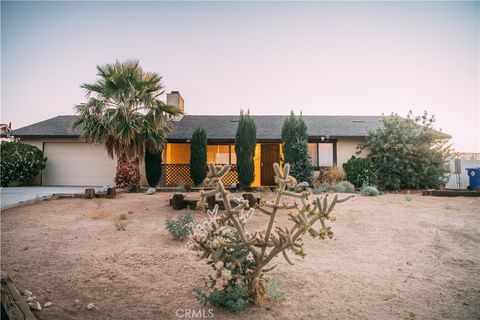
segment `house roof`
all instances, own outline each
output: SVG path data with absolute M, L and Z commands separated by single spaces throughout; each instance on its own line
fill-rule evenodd
M 72 129 L 72 125 L 75 120 L 78 117 L 74 115 L 64 115 L 55 117 L 14 130 L 10 131 L 8 134 L 15 137 L 24 137 L 39 138 L 48 137 L 63 138 L 70 137 L 74 138 L 80 136 L 82 132 L 82 128 L 78 127 L 74 130 Z
M 381 124 L 382 116 L 308 116 L 302 116 L 306 123 L 309 137 L 313 138 L 363 137 L 367 135 L 368 131 L 378 128 Z M 190 140 L 195 129 L 199 127 L 205 128 L 209 141 L 234 141 L 239 118 L 239 115 L 186 115 L 179 121 L 173 122 L 173 129 L 167 140 L 182 142 Z M 75 138 L 81 135 L 82 129 L 78 127 L 72 131 L 72 124 L 77 117 L 73 115 L 59 116 L 8 132 L 11 136 L 29 138 Z M 252 116 L 257 127 L 257 141 L 271 141 L 280 140 L 283 122 L 286 116 L 268 115 L 257 116 Z M 448 138 L 451 136 L 443 134 Z
M 307 130 L 309 137 L 320 137 L 324 136 L 335 137 L 361 137 L 366 136 L 368 130 L 378 128 L 381 124 L 381 116 L 303 116 L 307 126 Z M 175 123 L 173 132 L 169 136 L 169 140 L 180 140 L 191 139 L 193 133 L 196 128 L 201 127 L 205 129 L 209 140 L 234 140 L 239 119 L 238 115 L 232 116 L 198 115 L 187 115 L 180 121 Z M 267 115 L 262 116 L 252 116 L 257 128 L 257 140 L 280 140 L 283 123 L 287 116 Z

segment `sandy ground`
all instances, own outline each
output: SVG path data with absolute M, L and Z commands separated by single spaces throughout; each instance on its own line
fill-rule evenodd
M 306 239 L 306 260 L 291 256 L 296 265 L 291 267 L 280 257 L 278 266 L 270 275 L 280 280 L 288 299 L 268 307 L 251 307 L 238 315 L 216 308 L 212 311 L 215 319 L 480 319 L 480 198 L 438 198 L 415 195 L 411 201 L 398 194 L 371 198 L 359 196 L 336 208 L 337 221 L 332 225 L 336 236 L 331 240 Z M 172 211 L 167 204 L 168 194 L 145 195 L 141 194 L 122 194 L 115 200 L 92 200 L 74 199 L 52 200 L 4 211 L 1 215 L 1 268 L 13 276 L 19 289 L 29 288 L 41 303 L 51 301 L 53 306 L 36 313 L 38 319 L 184 319 L 184 309 L 203 310 L 192 293 L 192 287 L 202 287 L 208 271 L 182 243 L 172 240 L 164 227 L 165 218 L 179 216 L 186 211 Z M 126 231 L 116 231 L 114 219 L 122 213 L 128 215 Z M 250 224 L 257 227 L 267 221 L 266 216 L 257 213 Z M 277 224 L 288 223 L 283 212 Z M 85 310 L 88 303 L 95 303 L 95 310 Z M 196 213 L 197 222 L 206 216 L 202 213 Z M 210 317 L 207 306 L 201 316 Z

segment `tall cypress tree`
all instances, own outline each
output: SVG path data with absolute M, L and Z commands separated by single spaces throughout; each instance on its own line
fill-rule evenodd
M 207 134 L 203 128 L 197 128 L 194 132 L 191 141 L 190 166 L 190 175 L 192 180 L 195 185 L 200 185 L 206 177 L 207 171 Z
M 311 156 L 308 149 L 308 140 L 307 127 L 301 115 L 297 118 L 292 111 L 290 116 L 285 119 L 282 129 L 281 137 L 283 146 L 284 160 L 285 163 L 289 163 L 291 167 L 291 175 L 296 178 L 298 182 L 306 181 L 311 184 L 313 177 L 313 171 L 311 165 Z
M 254 167 L 254 158 L 256 142 L 256 126 L 252 117 L 250 115 L 248 110 L 245 115 L 241 109 L 239 123 L 237 128 L 235 142 L 235 150 L 237 161 L 237 170 L 240 187 L 249 187 L 255 178 Z
M 148 183 L 150 187 L 155 188 L 159 183 L 161 176 L 161 153 L 153 153 L 147 150 L 146 149 L 145 156 L 145 166 L 146 176 Z

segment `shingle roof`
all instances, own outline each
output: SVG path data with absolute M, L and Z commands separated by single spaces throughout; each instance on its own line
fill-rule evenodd
M 52 118 L 8 132 L 11 136 L 20 137 L 73 137 L 71 138 L 79 137 L 82 132 L 82 128 L 78 127 L 74 130 L 72 130 L 72 125 L 75 120 L 78 117 L 74 115 L 65 115 Z
M 308 128 L 308 133 L 310 137 L 316 137 L 329 136 L 330 138 L 341 137 L 365 137 L 368 131 L 378 128 L 381 124 L 382 116 L 303 116 Z M 174 122 L 173 126 L 173 130 L 167 138 L 172 141 L 183 141 L 191 139 L 194 130 L 199 127 L 203 127 L 206 131 L 209 140 L 234 140 L 238 123 L 239 116 L 228 115 L 224 116 L 214 115 L 186 115 L 179 121 Z M 72 124 L 77 117 L 73 115 L 67 115 L 65 116 L 59 116 L 11 131 L 9 134 L 16 137 L 28 137 L 32 138 L 53 137 L 79 137 L 81 133 L 82 129 L 77 127 L 74 132 L 71 128 Z M 279 140 L 281 136 L 281 130 L 285 116 L 270 115 L 258 116 L 252 116 L 257 127 L 257 140 L 262 141 Z
M 319 137 L 323 136 L 338 137 L 361 137 L 366 135 L 369 129 L 375 129 L 381 125 L 381 116 L 303 116 L 308 128 L 307 130 L 310 137 Z M 180 121 L 174 124 L 174 131 L 169 135 L 169 139 L 175 140 L 190 139 L 195 129 L 202 126 L 206 131 L 209 140 L 235 139 L 236 130 L 238 125 L 239 116 L 219 116 L 187 115 Z M 281 137 L 281 129 L 286 116 L 267 115 L 263 116 L 252 116 L 257 127 L 257 140 L 279 140 Z

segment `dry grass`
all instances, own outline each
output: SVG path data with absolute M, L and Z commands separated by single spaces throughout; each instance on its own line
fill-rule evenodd
M 112 217 L 113 213 L 111 210 L 105 209 L 95 209 L 87 214 L 88 217 L 95 220 L 103 220 Z
M 336 167 L 332 167 L 328 168 L 324 174 L 323 178 L 324 182 L 331 184 L 334 184 L 345 179 L 345 173 L 337 167 L 335 166 Z

